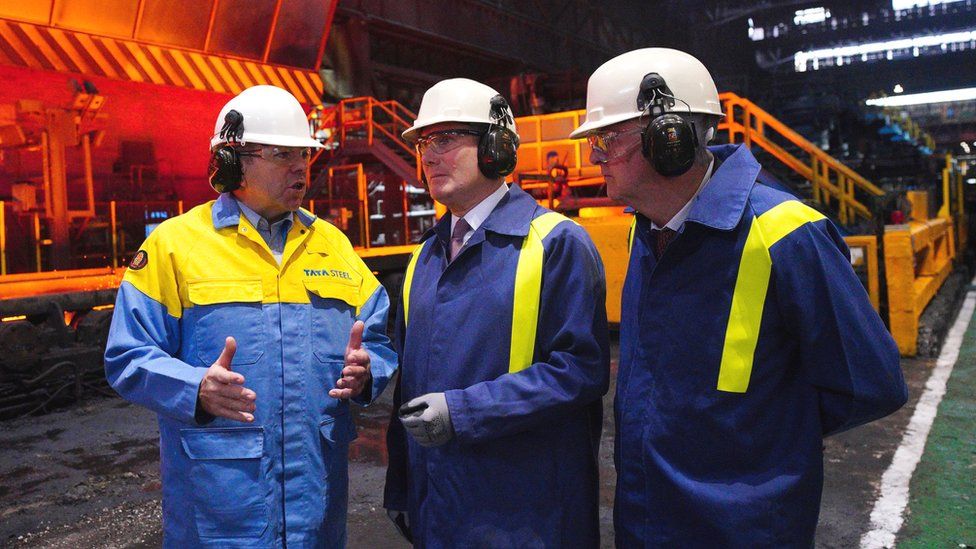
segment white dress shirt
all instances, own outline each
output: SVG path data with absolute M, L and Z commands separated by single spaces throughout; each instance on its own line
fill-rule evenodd
M 706 186 L 711 176 L 714 165 L 714 158 L 712 158 L 701 183 L 693 196 L 665 225 L 665 227 L 673 230 L 678 233 L 683 224 L 688 216 L 693 205 L 702 191 Z M 662 229 L 651 220 L 651 230 L 657 230 Z
M 496 191 L 484 199 L 470 210 L 463 217 L 471 227 L 465 234 L 463 238 L 463 243 L 466 244 L 469 239 L 490 214 L 506 194 L 509 188 L 507 184 L 503 182 Z M 450 234 L 453 234 L 454 228 L 457 222 L 460 218 L 452 214 Z

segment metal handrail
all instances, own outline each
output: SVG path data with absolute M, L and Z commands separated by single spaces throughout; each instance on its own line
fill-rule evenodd
M 733 93 L 727 92 L 719 95 L 724 107 L 725 117 L 718 128 L 729 132 L 729 141 L 734 143 L 737 135 L 741 135 L 744 143 L 748 146 L 755 144 L 761 147 L 811 183 L 814 201 L 828 205 L 831 198 L 838 202 L 838 217 L 843 224 L 854 222 L 858 216 L 869 220 L 873 218 L 871 209 L 856 198 L 855 191 L 860 190 L 871 196 L 883 196 L 886 192 L 812 143 L 752 102 Z M 775 135 L 783 138 L 810 156 L 808 161 L 801 160 L 769 139 Z M 737 106 L 741 112 L 741 121 L 736 119 Z
M 378 101 L 370 96 L 343 99 L 335 109 L 330 111 L 328 115 L 323 115 L 323 123 L 331 120 L 332 126 L 338 130 L 332 134 L 337 137 L 340 146 L 345 145 L 348 128 L 365 127 L 367 143 L 371 146 L 378 130 L 381 137 L 386 141 L 414 156 L 416 155 L 415 150 L 404 142 L 398 135 L 397 126 L 408 128 L 413 124 L 397 114 L 398 109 L 411 116 L 416 115 L 395 101 Z M 378 110 L 391 118 L 393 131 L 385 127 L 390 124 L 376 122 L 374 113 Z M 346 112 L 359 112 L 364 115 L 361 120 L 345 120 Z

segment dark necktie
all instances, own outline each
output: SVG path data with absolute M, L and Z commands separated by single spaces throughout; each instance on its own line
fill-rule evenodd
M 471 228 L 467 221 L 463 217 L 458 219 L 452 232 L 450 244 L 451 244 L 450 255 L 449 260 L 452 261 L 456 258 L 464 243 L 464 237 Z
M 652 230 L 652 235 L 654 238 L 654 248 L 655 258 L 659 260 L 665 250 L 676 234 L 676 231 L 667 227 L 657 230 Z

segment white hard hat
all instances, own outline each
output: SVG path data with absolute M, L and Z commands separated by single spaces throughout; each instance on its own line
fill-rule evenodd
M 258 85 L 246 89 L 226 103 L 217 118 L 211 143 L 211 149 L 228 141 L 227 136 L 221 136 L 221 131 L 227 121 L 227 115 L 232 109 L 244 116 L 241 123 L 243 132 L 236 140 L 244 144 L 249 143 L 295 147 L 322 148 L 321 144 L 311 137 L 310 127 L 305 113 L 300 103 L 291 93 L 278 87 L 269 85 Z
M 598 129 L 640 116 L 646 112 L 638 109 L 637 99 L 643 77 L 650 73 L 658 73 L 678 101 L 668 110 L 679 114 L 690 112 L 724 116 L 714 81 L 705 66 L 695 57 L 682 51 L 665 48 L 644 48 L 622 54 L 604 63 L 591 76 L 588 81 L 585 122 L 570 134 L 571 138 L 583 137 Z
M 419 131 L 424 127 L 447 122 L 498 124 L 503 126 L 517 136 L 513 114 L 506 101 L 504 105 L 504 120 L 491 116 L 492 100 L 501 95 L 491 87 L 469 79 L 456 78 L 441 81 L 428 89 L 424 95 L 417 117 L 412 126 L 401 134 L 404 140 L 413 143 L 419 136 Z

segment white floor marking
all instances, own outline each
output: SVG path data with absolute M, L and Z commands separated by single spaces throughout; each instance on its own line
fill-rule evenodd
M 929 433 L 937 413 L 938 407 L 946 391 L 946 385 L 958 358 L 962 342 L 976 308 L 976 291 L 970 290 L 967 294 L 963 305 L 945 341 L 936 365 L 928 380 L 899 446 L 895 453 L 891 464 L 882 477 L 880 494 L 871 514 L 871 530 L 862 536 L 860 543 L 861 549 L 877 549 L 894 547 L 897 534 L 904 522 L 904 512 L 908 502 L 910 481 L 914 471 L 922 456 Z M 972 283 L 976 284 L 976 277 Z

